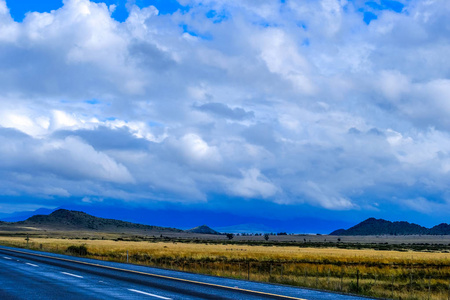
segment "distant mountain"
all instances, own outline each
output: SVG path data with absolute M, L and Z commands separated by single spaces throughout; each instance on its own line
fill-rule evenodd
M 26 220 L 26 219 L 35 215 L 47 215 L 56 210 L 54 209 L 40 208 L 34 211 L 25 211 L 15 212 L 10 214 L 6 214 L 2 215 L 1 220 L 7 222 L 16 222 Z
M 212 229 L 206 225 L 202 225 L 188 230 L 185 230 L 185 232 L 193 233 L 206 234 L 220 234 L 220 233 Z
M 332 235 L 346 235 L 346 230 L 344 229 L 340 229 L 336 230 L 329 234 Z
M 429 234 L 434 235 L 446 235 L 450 234 L 450 225 L 445 223 L 441 223 L 441 224 L 435 226 L 430 229 L 429 230 Z
M 450 225 L 443 223 L 434 227 L 430 229 L 421 226 L 416 224 L 402 221 L 398 222 L 394 222 L 388 221 L 381 219 L 370 218 L 346 230 L 342 229 L 336 230 L 329 234 L 332 235 L 404 235 L 450 235 Z
M 125 207 L 102 204 L 77 205 L 73 204 L 60 207 L 64 209 L 82 211 L 95 216 L 105 218 L 118 219 L 135 223 L 160 226 L 165 227 L 173 227 L 187 230 L 202 224 L 206 224 L 217 231 L 221 232 L 240 233 L 255 233 L 278 232 L 301 233 L 318 233 L 325 234 L 330 232 L 337 228 L 348 228 L 356 224 L 345 218 L 324 216 L 320 218 L 316 217 L 300 216 L 293 218 L 284 217 L 280 218 L 273 217 L 268 214 L 259 214 L 247 213 L 247 209 L 242 209 L 233 213 L 218 211 L 196 206 L 194 207 L 186 207 L 172 204 L 164 206 L 144 207 Z
M 182 230 L 172 228 L 138 224 L 112 219 L 106 219 L 93 216 L 80 211 L 76 211 L 61 209 L 59 209 L 48 215 L 36 215 L 31 217 L 24 221 L 17 222 L 16 224 L 48 226 L 69 229 L 79 229 L 102 230 L 132 229 L 165 231 L 178 232 L 182 232 Z
M 217 230 L 221 232 L 232 233 L 236 234 L 239 233 L 264 233 L 271 232 L 275 231 L 271 228 L 267 226 L 260 224 L 240 224 L 238 225 L 227 226 L 221 227 L 216 227 Z

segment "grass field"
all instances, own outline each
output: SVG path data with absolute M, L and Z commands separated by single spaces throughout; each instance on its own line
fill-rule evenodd
M 49 238 L 30 238 L 28 248 L 64 254 L 69 246 L 85 245 L 88 250 L 88 257 L 106 260 L 123 262 L 127 261 L 127 250 L 129 262 L 185 271 L 266 282 L 278 283 L 386 298 L 401 299 L 450 299 L 450 257 L 449 253 L 427 252 L 360 250 L 329 248 L 316 248 L 285 246 L 257 246 L 190 242 L 165 242 L 63 239 Z M 0 244 L 21 247 L 28 247 L 23 237 L 0 237 Z

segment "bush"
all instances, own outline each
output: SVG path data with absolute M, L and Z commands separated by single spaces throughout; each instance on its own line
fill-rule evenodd
M 77 246 L 71 245 L 73 246 L 69 246 L 66 250 L 66 252 L 73 255 L 86 256 L 88 253 L 87 247 L 84 245 Z
M 229 233 L 226 234 L 226 235 L 229 240 L 233 239 L 234 235 L 235 234 Z

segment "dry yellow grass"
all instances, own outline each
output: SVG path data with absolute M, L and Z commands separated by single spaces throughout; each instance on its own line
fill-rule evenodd
M 303 248 L 288 246 L 260 246 L 159 242 L 140 242 L 43 238 L 30 238 L 29 248 L 62 253 L 71 245 L 86 245 L 90 257 L 107 260 L 125 261 L 128 250 L 130 262 L 201 273 L 245 279 L 249 277 L 253 280 L 282 283 L 316 288 L 358 293 L 374 296 L 399 299 L 448 299 L 450 279 L 450 255 L 446 253 L 408 252 L 369 250 L 354 250 L 331 248 Z M 21 247 L 26 247 L 26 242 L 23 237 L 0 237 L 0 244 Z M 357 284 L 357 271 L 360 279 Z
M 288 246 L 258 246 L 236 245 L 210 244 L 184 243 L 162 242 L 143 242 L 99 240 L 60 239 L 52 238 L 30 238 L 30 244 L 35 246 L 42 244 L 47 250 L 56 249 L 57 246 L 62 249 L 71 245 L 86 245 L 90 252 L 99 253 L 99 254 L 111 251 L 118 252 L 124 251 L 139 252 L 148 252 L 155 256 L 170 256 L 196 258 L 211 257 L 220 257 L 225 256 L 230 259 L 285 260 L 302 260 L 309 258 L 316 260 L 326 259 L 345 260 L 376 260 L 387 263 L 408 261 L 412 263 L 425 261 L 429 263 L 434 262 L 448 264 L 450 263 L 450 255 L 447 253 L 385 251 L 366 249 L 361 250 L 329 248 L 303 248 Z M 0 237 L 0 243 L 13 243 L 22 247 L 27 244 L 23 237 Z

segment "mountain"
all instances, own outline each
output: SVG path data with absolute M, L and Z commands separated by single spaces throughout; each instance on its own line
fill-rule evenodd
M 398 222 L 394 222 L 388 221 L 381 219 L 370 218 L 346 230 L 342 229 L 336 230 L 329 234 L 332 235 L 450 235 L 450 225 L 443 223 L 434 227 L 430 229 L 421 226 L 416 224 L 403 221 Z
M 10 222 L 16 222 L 26 220 L 26 219 L 35 215 L 46 215 L 51 213 L 56 210 L 54 209 L 40 208 L 34 211 L 24 211 L 16 212 L 8 214 L 5 214 L 0 217 L 1 221 Z
M 264 233 L 271 232 L 275 231 L 271 228 L 267 226 L 260 224 L 239 224 L 237 225 L 228 226 L 220 227 L 216 227 L 216 228 L 219 232 L 234 233 L 234 234 L 241 233 Z
M 340 229 L 336 230 L 329 234 L 332 235 L 346 235 L 346 230 L 344 229 Z
M 187 230 L 195 227 L 201 224 L 206 224 L 217 231 L 221 232 L 240 233 L 253 233 L 278 232 L 301 233 L 320 233 L 325 234 L 330 232 L 337 228 L 348 228 L 356 224 L 347 218 L 343 218 L 326 216 L 320 218 L 307 216 L 308 214 L 315 216 L 319 214 L 313 213 L 301 212 L 306 215 L 302 215 L 288 218 L 283 216 L 278 218 L 267 213 L 247 213 L 247 208 L 240 209 L 235 212 L 226 212 L 213 210 L 197 206 L 181 206 L 169 204 L 162 206 L 155 205 L 152 207 L 133 207 L 135 206 L 124 207 L 102 204 L 100 205 L 94 204 L 78 205 L 72 204 L 59 207 L 64 209 L 71 210 L 82 211 L 95 216 L 105 218 L 118 219 L 135 223 L 160 226 L 165 227 L 173 227 Z
M 49 214 L 58 209 L 81 211 L 97 217 L 121 220 L 134 223 L 164 227 L 171 227 L 186 230 L 202 224 L 206 224 L 217 231 L 231 233 L 258 233 L 275 232 L 327 234 L 337 228 L 348 228 L 356 224 L 351 218 L 336 216 L 321 215 L 314 212 L 304 211 L 294 217 L 281 216 L 280 211 L 276 217 L 268 213 L 256 213 L 256 209 L 244 208 L 231 212 L 213 210 L 200 206 L 181 206 L 173 204 L 155 205 L 150 207 L 134 206 L 121 206 L 102 203 L 100 204 L 66 204 L 54 209 L 40 209 L 34 212 L 24 211 L 8 214 L 0 212 L 0 220 L 10 222 L 23 221 L 36 214 Z M 276 210 L 271 208 L 267 211 Z
M 181 232 L 183 230 L 172 228 L 138 224 L 112 219 L 99 218 L 80 211 L 75 211 L 63 209 L 59 209 L 48 215 L 36 215 L 29 218 L 24 221 L 17 222 L 17 224 L 34 226 L 38 225 L 43 226 L 48 226 L 67 229 L 79 229 L 102 230 L 133 229 Z
M 450 234 L 450 225 L 445 223 L 441 223 L 441 224 L 435 226 L 430 229 L 429 230 L 430 234 L 435 235 L 446 235 Z
M 185 230 L 185 232 L 193 233 L 206 234 L 220 234 L 220 233 L 212 229 L 206 225 L 202 225 L 188 230 Z

